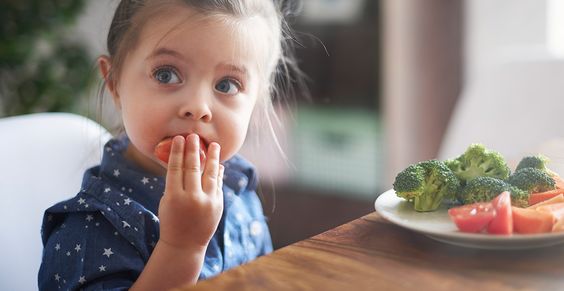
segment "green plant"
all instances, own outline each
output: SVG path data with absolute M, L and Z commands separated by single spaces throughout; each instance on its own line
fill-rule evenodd
M 84 45 L 69 39 L 68 27 L 84 7 L 85 0 L 5 0 L 0 3 L 0 116 L 14 115 L 45 111 L 74 111 L 81 95 L 87 90 L 93 79 L 92 61 Z

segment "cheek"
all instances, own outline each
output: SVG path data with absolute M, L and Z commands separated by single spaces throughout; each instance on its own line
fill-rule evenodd
M 240 117 L 246 114 L 236 115 L 235 118 L 230 118 L 230 120 L 224 120 L 218 123 L 219 126 L 218 131 L 221 137 L 220 144 L 222 147 L 221 156 L 224 161 L 232 157 L 235 153 L 239 151 L 243 144 L 246 137 L 248 127 L 249 123 L 249 118 L 242 118 Z
M 134 144 L 137 149 L 147 155 L 152 155 L 155 146 L 162 138 L 162 128 L 164 128 L 164 121 L 158 113 L 158 111 L 141 105 L 142 102 L 135 102 L 131 104 L 125 104 L 122 107 L 122 115 L 124 127 L 127 134 L 132 143 Z

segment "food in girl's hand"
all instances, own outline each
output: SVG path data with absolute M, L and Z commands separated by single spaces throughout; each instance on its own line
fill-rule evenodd
M 165 163 L 168 163 L 169 158 L 172 144 L 172 137 L 159 142 L 155 148 L 154 153 L 157 158 Z M 206 148 L 205 144 L 201 138 L 199 138 L 200 148 L 199 152 L 200 156 L 200 162 L 202 165 L 205 159 L 205 152 Z
M 415 211 L 435 211 L 445 199 L 454 199 L 457 191 L 460 185 L 458 180 L 452 172 L 443 162 L 436 160 L 428 160 L 410 166 L 398 174 L 395 179 L 393 187 L 397 195 L 413 203 Z

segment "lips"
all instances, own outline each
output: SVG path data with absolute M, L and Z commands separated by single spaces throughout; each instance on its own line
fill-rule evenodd
M 154 150 L 154 153 L 157 158 L 167 164 L 169 160 L 173 137 L 170 137 L 165 139 L 158 143 Z M 202 165 L 203 164 L 206 157 L 206 153 L 207 147 L 203 139 L 199 137 L 199 148 L 200 164 Z

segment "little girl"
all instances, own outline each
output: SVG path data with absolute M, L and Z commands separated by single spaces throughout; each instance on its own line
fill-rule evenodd
M 108 90 L 122 117 L 125 133 L 106 144 L 101 164 L 85 172 L 81 190 L 76 197 L 56 204 L 46 211 L 42 225 L 43 258 L 39 273 L 40 290 L 163 290 L 188 284 L 212 276 L 272 251 L 271 240 L 260 202 L 255 192 L 257 177 L 252 165 L 236 154 L 242 145 L 253 113 L 269 111 L 271 94 L 280 92 L 273 85 L 279 71 L 287 72 L 280 77 L 288 77 L 288 66 L 293 64 L 283 50 L 286 37 L 281 30 L 285 25 L 280 5 L 272 0 L 122 0 L 115 13 L 108 36 L 108 56 L 99 57 L 98 64 Z M 170 143 L 170 154 L 160 160 L 154 150 L 163 143 Z

